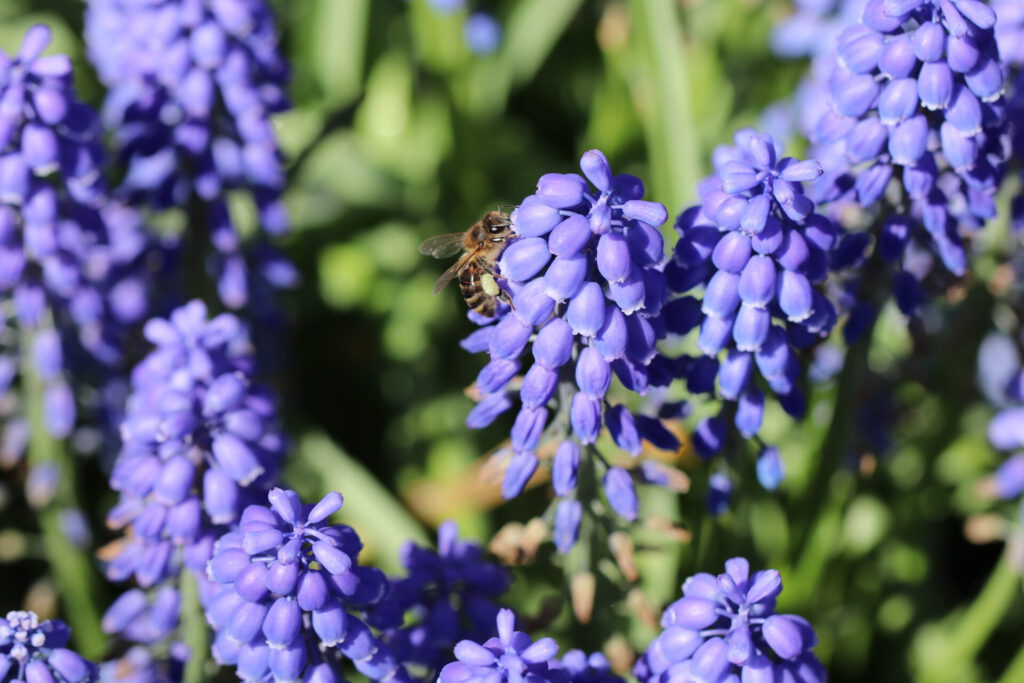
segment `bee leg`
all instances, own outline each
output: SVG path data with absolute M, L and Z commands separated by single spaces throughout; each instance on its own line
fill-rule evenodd
M 511 296 L 507 290 L 501 289 L 497 297 L 501 301 L 505 303 L 514 311 L 515 307 Z

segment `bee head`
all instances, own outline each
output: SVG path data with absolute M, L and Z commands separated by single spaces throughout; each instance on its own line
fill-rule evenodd
M 499 235 L 505 233 L 510 226 L 509 214 L 497 211 L 492 211 L 485 216 L 484 224 L 485 228 L 490 235 Z

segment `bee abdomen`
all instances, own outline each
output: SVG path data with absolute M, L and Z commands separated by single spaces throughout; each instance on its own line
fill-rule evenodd
M 480 314 L 487 317 L 493 317 L 497 309 L 496 298 L 485 291 L 479 270 L 471 265 L 460 276 L 460 291 L 468 307 Z

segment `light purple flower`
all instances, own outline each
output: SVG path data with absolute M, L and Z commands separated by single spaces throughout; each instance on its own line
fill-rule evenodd
M 725 562 L 726 572 L 717 576 L 701 573 L 689 577 L 682 586 L 683 596 L 663 611 L 661 622 L 663 630 L 635 665 L 634 674 L 641 683 L 666 683 L 679 677 L 718 683 L 730 681 L 792 680 L 807 683 L 819 683 L 827 680 L 824 669 L 811 651 L 818 640 L 809 622 L 799 616 L 775 613 L 775 601 L 782 589 L 781 578 L 776 570 L 758 571 L 751 575 L 748 560 L 738 557 Z
M 612 401 L 610 390 L 614 376 L 627 391 L 641 396 L 668 386 L 681 372 L 676 363 L 658 353 L 657 344 L 666 334 L 663 309 L 667 296 L 663 237 L 657 228 L 668 218 L 664 205 L 643 199 L 644 186 L 637 177 L 613 174 L 605 156 L 596 149 L 582 155 L 579 173 L 548 173 L 538 180 L 536 193 L 525 198 L 510 216 L 514 235 L 498 260 L 499 283 L 507 292 L 513 306 L 501 305 L 497 316 L 463 342 L 464 349 L 489 352 L 490 360 L 477 376 L 476 387 L 483 396 L 466 420 L 472 429 L 489 425 L 504 412 L 517 409 L 510 429 L 512 456 L 503 449 L 497 456 L 505 470 L 502 493 L 505 498 L 517 497 L 540 464 L 538 453 L 546 443 L 560 443 L 555 484 L 557 496 L 577 503 L 560 505 L 556 518 L 559 550 L 566 552 L 573 544 L 588 503 L 577 499 L 576 474 L 583 468 L 607 469 L 604 458 L 595 458 L 595 444 L 605 426 L 617 448 L 639 457 L 645 439 L 658 448 L 676 449 L 677 439 L 654 417 L 636 415 L 626 406 Z M 625 520 L 633 520 L 638 512 L 625 491 L 632 475 L 621 469 L 604 489 L 609 508 Z
M 205 602 L 207 620 L 217 633 L 212 650 L 219 664 L 233 665 L 243 680 L 297 680 L 308 674 L 314 680 L 341 680 L 340 662 L 346 657 L 371 680 L 391 680 L 404 675 L 400 665 L 356 613 L 380 602 L 388 590 L 388 580 L 378 569 L 357 565 L 362 542 L 350 527 L 328 523 L 327 519 L 342 507 L 342 495 L 331 492 L 315 505 L 304 505 L 294 491 L 275 488 L 268 495 L 270 506 L 250 505 L 242 514 L 237 529 L 220 536 L 206 567 L 207 578 L 215 585 Z

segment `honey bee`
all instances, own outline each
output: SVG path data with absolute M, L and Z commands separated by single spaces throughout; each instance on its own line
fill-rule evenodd
M 463 255 L 437 279 L 433 292 L 436 296 L 457 274 L 462 295 L 469 308 L 486 317 L 494 317 L 499 301 L 509 302 L 508 294 L 498 284 L 494 266 L 512 233 L 509 214 L 500 211 L 489 211 L 466 231 L 439 235 L 427 239 L 419 247 L 420 253 L 438 258 L 452 257 L 461 250 Z

